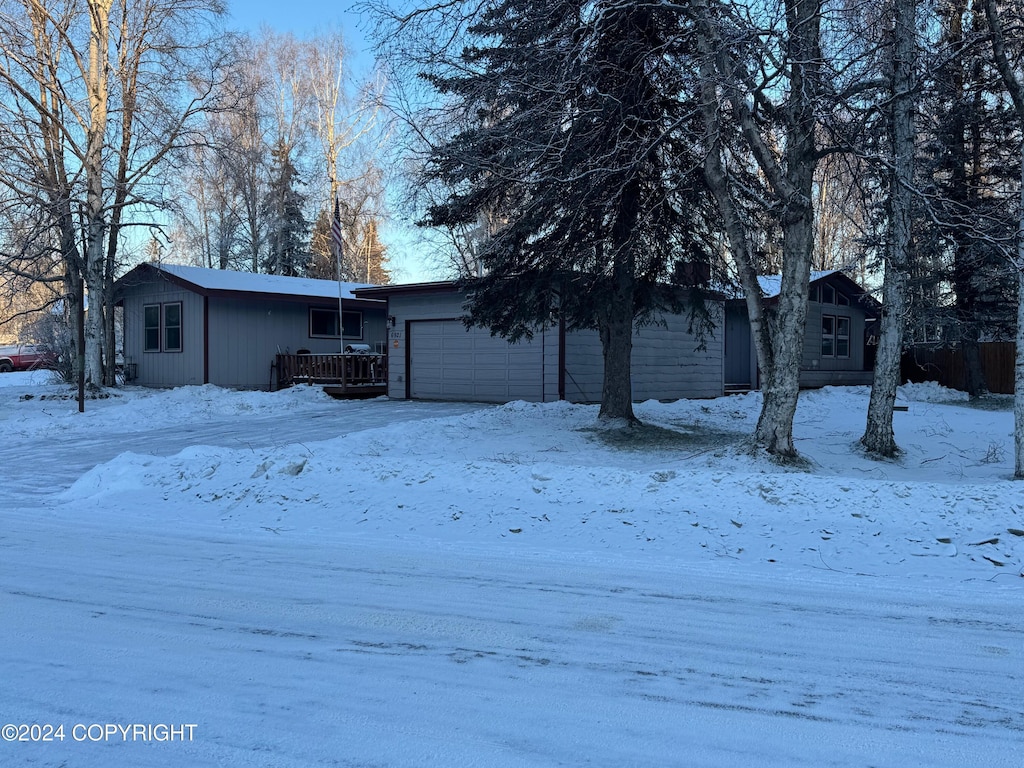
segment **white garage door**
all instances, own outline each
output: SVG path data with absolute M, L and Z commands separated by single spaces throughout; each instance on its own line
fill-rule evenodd
M 475 328 L 468 331 L 459 320 L 417 321 L 409 324 L 409 337 L 410 366 L 409 377 L 411 397 L 420 399 L 459 400 L 503 403 L 514 400 L 540 401 L 542 397 L 543 351 L 539 341 L 510 344 L 499 337 L 492 337 L 486 329 Z

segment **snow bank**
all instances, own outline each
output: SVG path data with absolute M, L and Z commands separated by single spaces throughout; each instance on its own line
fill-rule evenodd
M 823 568 L 858 573 L 964 579 L 1020 572 L 1024 564 L 1024 510 L 1018 486 L 1009 480 L 1011 415 L 918 401 L 896 416 L 898 440 L 906 452 L 898 462 L 873 462 L 856 447 L 869 392 L 866 388 L 829 388 L 802 393 L 797 418 L 797 444 L 813 468 L 801 472 L 751 454 L 745 444 L 761 401 L 757 393 L 711 401 L 643 402 L 636 412 L 651 425 L 626 436 L 595 427 L 597 406 L 517 402 L 451 417 L 388 424 L 388 412 L 398 404 L 379 401 L 379 425 L 330 440 L 260 450 L 196 447 L 164 459 L 127 453 L 86 473 L 62 496 L 69 504 L 121 510 L 126 504 L 179 525 L 217 523 L 242 532 L 263 529 L 332 538 L 422 539 L 484 549 L 502 540 L 535 550 L 666 559 L 727 560 L 757 568 Z M 319 397 L 303 391 L 273 394 L 231 393 L 206 387 L 153 395 L 169 419 L 235 418 L 319 403 Z M 124 419 L 154 405 L 137 398 L 116 408 Z M 325 411 L 345 404 L 322 402 Z

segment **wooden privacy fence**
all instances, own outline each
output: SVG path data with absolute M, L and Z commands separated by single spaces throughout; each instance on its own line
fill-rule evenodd
M 941 347 L 915 346 L 904 353 L 902 363 L 902 380 L 915 382 L 932 381 L 953 389 L 966 390 L 966 368 L 962 351 L 960 347 Z M 1015 342 L 984 342 L 979 345 L 981 361 L 988 389 L 991 393 L 1014 394 Z
M 277 354 L 275 361 L 276 381 L 278 389 L 301 383 L 330 385 L 344 392 L 356 393 L 368 390 L 386 390 L 387 376 L 387 356 L 378 354 L 340 354 Z

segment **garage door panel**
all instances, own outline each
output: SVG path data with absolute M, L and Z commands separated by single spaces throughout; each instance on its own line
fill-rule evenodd
M 465 370 L 471 370 L 474 358 L 473 354 L 469 352 L 444 352 L 440 359 L 442 366 L 447 369 L 458 366 L 462 367 Z
M 507 377 L 508 384 L 519 385 L 525 385 L 536 384 L 538 381 L 534 371 L 520 368 L 508 372 Z
M 475 370 L 473 377 L 474 381 L 480 383 L 491 383 L 498 382 L 505 384 L 509 382 L 509 377 L 506 371 L 502 369 L 488 369 L 484 368 Z
M 504 370 L 508 367 L 511 356 L 509 353 L 502 351 L 474 351 L 473 358 L 476 368 L 500 368 Z
M 409 324 L 409 386 L 413 398 L 467 400 L 490 402 L 505 402 L 518 399 L 538 401 L 542 399 L 543 351 L 540 342 L 511 344 L 499 337 L 492 337 L 487 329 L 466 329 L 460 320 L 416 321 Z

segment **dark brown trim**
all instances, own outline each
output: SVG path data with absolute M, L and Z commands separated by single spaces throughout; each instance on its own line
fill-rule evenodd
M 413 321 L 406 319 L 404 326 L 405 382 L 405 399 L 411 400 L 411 326 Z
M 380 297 L 402 294 L 430 294 L 459 292 L 458 282 L 452 280 L 431 282 L 394 285 L 377 286 L 353 289 L 353 294 L 360 298 L 376 299 Z
M 203 296 L 203 384 L 210 384 L 210 360 L 209 337 L 209 297 Z

